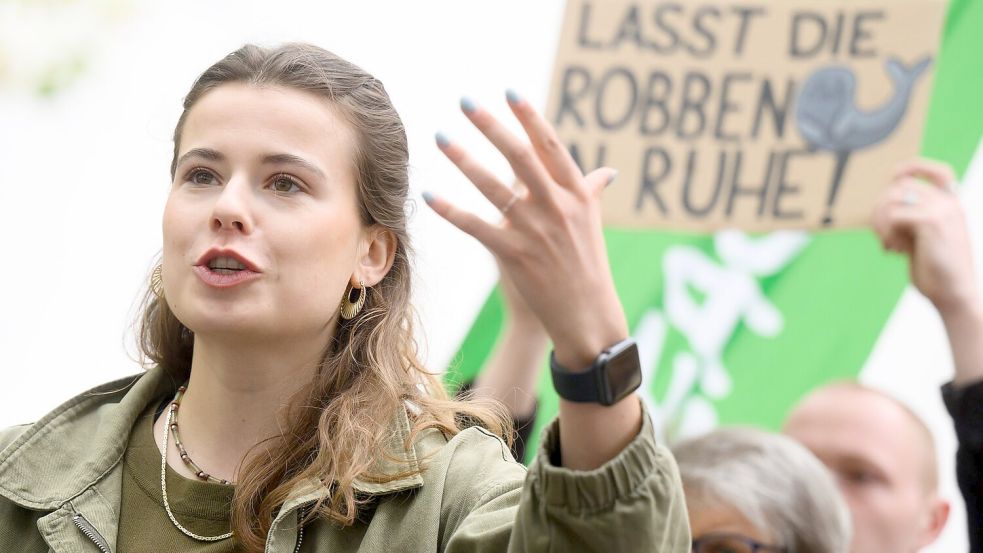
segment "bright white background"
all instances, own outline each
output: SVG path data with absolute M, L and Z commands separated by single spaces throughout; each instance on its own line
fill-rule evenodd
M 36 419 L 68 397 L 104 381 L 140 371 L 133 358 L 130 324 L 161 242 L 160 217 L 169 182 L 172 131 L 184 93 L 204 68 L 245 42 L 312 41 L 356 62 L 385 82 L 409 134 L 414 195 L 427 189 L 491 216 L 494 212 L 432 145 L 434 131 L 441 130 L 472 149 L 505 178 L 507 166 L 457 111 L 458 98 L 466 94 L 505 117 L 504 89 L 512 87 L 540 106 L 544 105 L 563 4 L 561 0 L 499 0 L 491 8 L 446 0 L 422 2 L 277 2 L 275 8 L 258 1 L 169 2 L 94 0 L 66 3 L 57 19 L 22 2 L 0 4 L 0 55 L 0 71 L 17 78 L 0 81 L 0 361 L 7 377 L 0 389 L 0 427 Z M 965 518 L 953 474 L 954 439 L 936 387 L 951 375 L 951 361 L 937 316 L 921 297 L 909 290 L 893 315 L 861 378 L 896 394 L 927 419 L 939 442 L 944 494 L 955 502 L 953 517 L 942 539 L 927 552 L 965 551 Z M 418 254 L 416 301 L 424 323 L 430 367 L 442 368 L 459 344 L 496 277 L 493 261 L 480 245 L 435 217 L 421 200 L 411 228 Z M 50 100 L 29 93 L 39 68 L 79 53 L 89 60 L 82 75 Z M 965 179 L 978 199 L 983 193 L 983 163 L 979 156 L 973 174 Z M 983 221 L 981 208 L 973 208 L 973 222 Z

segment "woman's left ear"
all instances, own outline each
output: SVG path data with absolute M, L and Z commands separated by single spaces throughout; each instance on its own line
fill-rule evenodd
M 358 267 L 357 271 L 366 286 L 373 286 L 382 280 L 392 267 L 397 247 L 398 239 L 392 231 L 380 226 L 374 225 L 366 231 L 361 255 L 358 260 Z

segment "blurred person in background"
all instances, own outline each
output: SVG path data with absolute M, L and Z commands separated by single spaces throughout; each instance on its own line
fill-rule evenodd
M 907 256 L 911 283 L 935 306 L 946 329 L 955 367 L 954 379 L 942 388 L 942 397 L 954 423 L 959 445 L 956 462 L 957 478 L 966 506 L 970 550 L 975 553 L 983 551 L 983 337 L 983 311 L 965 216 L 955 191 L 956 176 L 948 165 L 928 160 L 914 160 L 900 165 L 893 182 L 873 211 L 872 226 L 885 249 Z M 854 552 L 875 551 L 915 552 L 935 541 L 945 524 L 951 506 L 937 494 L 938 472 L 934 442 L 928 428 L 908 407 L 886 394 L 853 382 L 831 383 L 807 396 L 790 414 L 784 431 L 804 443 L 834 471 L 854 515 Z
M 684 441 L 672 447 L 682 478 L 693 539 L 693 553 L 847 553 L 850 541 L 850 514 L 829 472 L 808 450 L 790 438 L 781 435 L 748 428 L 731 427 L 718 429 L 702 436 Z
M 938 496 L 938 472 L 934 443 L 930 431 L 916 415 L 895 399 L 855 382 L 837 382 L 814 390 L 793 409 L 785 424 L 784 433 L 803 444 L 833 472 L 853 517 L 853 553 L 872 551 L 912 553 L 934 541 L 941 531 L 948 517 L 949 504 Z

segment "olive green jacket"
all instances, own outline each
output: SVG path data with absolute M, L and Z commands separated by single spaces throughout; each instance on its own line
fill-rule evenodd
M 395 421 L 391 451 L 412 467 L 426 466 L 424 473 L 383 484 L 359 482 L 356 490 L 374 497 L 375 506 L 364 522 L 345 528 L 318 520 L 315 548 L 306 542 L 303 549 L 335 553 L 410 552 L 484 553 L 497 552 L 689 552 L 690 544 L 685 505 L 677 469 L 669 452 L 655 442 L 652 426 L 647 416 L 640 435 L 617 457 L 595 471 L 577 472 L 551 465 L 549 456 L 559 445 L 555 422 L 546 432 L 535 461 L 528 471 L 513 460 L 503 441 L 481 428 L 469 428 L 448 440 L 436 431 L 422 433 L 409 451 L 400 446 L 409 431 L 409 419 L 405 412 Z M 33 424 L 0 431 L 0 552 L 116 552 L 123 467 L 121 462 L 132 425 L 151 403 L 173 391 L 173 384 L 160 369 L 107 384 L 75 397 Z M 319 485 L 297 490 L 278 513 L 268 537 L 266 553 L 293 553 L 298 539 L 298 511 L 326 491 Z M 388 461 L 378 466 L 385 472 Z

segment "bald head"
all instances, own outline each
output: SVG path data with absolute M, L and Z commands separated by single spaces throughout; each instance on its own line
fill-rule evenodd
M 947 518 L 948 504 L 937 496 L 938 472 L 934 440 L 927 426 L 906 406 L 891 396 L 855 382 L 839 382 L 819 388 L 807 396 L 792 410 L 783 429 L 784 433 L 802 443 L 833 472 L 852 512 L 855 530 L 852 550 L 856 552 L 885 551 L 912 553 L 934 540 Z
M 851 426 L 857 434 L 864 433 L 863 439 L 871 447 L 888 448 L 884 452 L 892 451 L 914 461 L 919 479 L 926 493 L 935 493 L 938 485 L 938 469 L 934 438 L 925 423 L 907 406 L 888 394 L 853 381 L 840 381 L 818 388 L 804 398 L 791 412 L 785 424 L 784 432 L 792 436 L 809 427 L 834 430 L 830 425 L 840 419 L 844 424 L 839 430 L 847 432 L 847 426 Z

